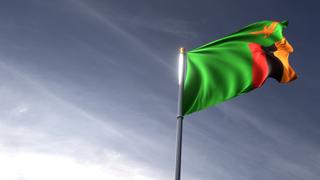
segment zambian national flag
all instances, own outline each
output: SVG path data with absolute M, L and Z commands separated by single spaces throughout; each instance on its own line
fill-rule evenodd
M 271 77 L 282 83 L 287 83 L 297 78 L 296 74 L 290 65 L 288 60 L 289 54 L 293 52 L 293 48 L 282 34 L 283 29 L 289 25 L 287 21 L 282 22 L 270 21 L 262 21 L 250 25 L 230 35 L 187 52 L 187 64 L 183 96 L 183 115 L 198 111 L 227 100 L 262 86 L 267 78 Z

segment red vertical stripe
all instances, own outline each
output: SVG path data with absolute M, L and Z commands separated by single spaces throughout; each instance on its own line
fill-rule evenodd
M 266 55 L 264 51 L 259 44 L 251 43 L 249 45 L 250 50 L 252 54 L 253 61 L 252 72 L 253 87 L 256 88 L 261 87 L 264 82 L 268 76 L 269 71 L 268 66 Z

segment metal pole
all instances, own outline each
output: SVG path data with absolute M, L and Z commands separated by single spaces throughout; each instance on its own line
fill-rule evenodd
M 185 58 L 185 50 L 184 48 L 180 48 L 179 60 L 178 65 L 179 63 L 179 81 L 178 100 L 177 117 L 177 121 L 176 148 L 176 161 L 175 176 L 175 180 L 180 180 L 181 174 L 181 161 L 182 141 L 182 136 L 183 122 L 182 105 L 183 90 L 184 86 L 185 71 L 186 67 Z

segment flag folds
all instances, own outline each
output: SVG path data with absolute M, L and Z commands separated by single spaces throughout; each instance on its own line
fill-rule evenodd
M 287 83 L 297 78 L 296 73 L 290 65 L 288 60 L 289 54 L 293 52 L 293 48 L 282 34 L 283 28 L 287 27 L 288 21 L 281 22 L 271 21 L 261 21 L 250 25 L 230 35 L 187 52 L 187 64 L 182 103 L 183 115 L 189 114 L 206 108 L 252 90 L 256 88 L 261 87 L 267 78 L 271 77 L 282 83 Z

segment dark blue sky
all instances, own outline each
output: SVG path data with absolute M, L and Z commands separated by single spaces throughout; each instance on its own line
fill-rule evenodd
M 1 0 L 0 8 L 0 169 L 6 169 L 5 173 L 0 172 L 0 179 L 12 180 L 77 179 L 144 180 L 173 179 L 174 169 L 177 87 L 177 64 L 178 48 L 182 46 L 191 49 L 229 34 L 251 23 L 261 20 L 289 20 L 289 26 L 285 31 L 285 35 L 296 51 L 290 57 L 291 64 L 300 78 L 287 85 L 278 83 L 270 78 L 262 88 L 213 107 L 186 117 L 184 129 L 182 169 L 182 180 L 257 180 L 269 180 L 273 179 L 290 180 L 317 180 L 320 175 L 320 129 L 319 94 L 320 88 L 318 70 L 320 63 L 317 55 L 319 38 L 318 9 L 320 4 L 315 1 L 246 1 L 226 0 L 222 1 L 202 0 L 197 1 L 113 0 L 57 0 L 53 1 L 35 0 L 24 1 L 12 0 Z

